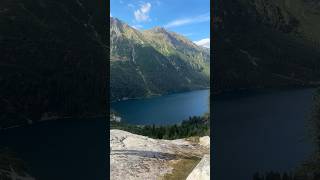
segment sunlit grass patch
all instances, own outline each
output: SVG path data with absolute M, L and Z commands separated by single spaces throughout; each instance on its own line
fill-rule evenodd
M 197 165 L 200 162 L 201 158 L 195 157 L 191 157 L 189 158 L 181 159 L 170 163 L 170 166 L 173 168 L 171 173 L 166 174 L 162 179 L 165 180 L 185 180 L 192 171 Z

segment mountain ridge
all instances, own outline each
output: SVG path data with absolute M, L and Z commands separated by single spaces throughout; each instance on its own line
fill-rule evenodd
M 126 98 L 133 98 L 142 97 L 173 92 L 201 89 L 209 87 L 209 74 L 210 57 L 208 52 L 203 50 L 192 42 L 181 36 L 168 31 L 161 27 L 156 27 L 149 30 L 141 31 L 134 28 L 114 17 L 110 17 L 110 63 L 111 71 L 110 73 L 111 101 Z
M 320 20 L 320 14 L 310 9 L 312 5 L 311 1 L 299 0 L 290 1 L 286 0 L 274 1 L 276 0 L 238 0 L 234 1 L 230 0 L 219 0 L 215 8 L 215 20 L 214 24 L 215 32 L 214 50 L 216 59 L 213 71 L 214 77 L 213 88 L 216 93 L 230 90 L 234 90 L 256 88 L 269 88 L 287 86 L 312 86 L 320 84 L 320 49 L 319 47 L 320 37 L 319 33 L 320 27 L 317 22 Z

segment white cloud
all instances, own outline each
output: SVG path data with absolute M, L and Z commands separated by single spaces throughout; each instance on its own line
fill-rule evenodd
M 139 30 L 144 26 L 138 24 L 136 25 L 132 25 L 133 28 Z
M 149 15 L 149 13 L 151 9 L 151 4 L 149 3 L 143 3 L 145 4 L 141 4 L 139 9 L 137 9 L 134 13 L 135 19 L 139 22 L 146 21 L 150 20 Z
M 199 46 L 206 47 L 206 48 L 210 48 L 210 38 L 204 38 L 206 39 L 202 39 L 198 41 L 195 41 L 193 42 Z
M 210 16 L 209 13 L 208 13 L 194 17 L 179 19 L 175 20 L 170 22 L 163 27 L 166 27 L 167 28 L 180 26 L 190 24 L 196 23 L 205 22 L 210 20 Z

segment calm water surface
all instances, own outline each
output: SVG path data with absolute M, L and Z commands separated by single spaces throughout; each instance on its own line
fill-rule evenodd
M 106 135 L 106 121 L 102 118 L 98 118 L 96 119 L 75 119 L 51 121 L 45 122 L 27 127 L 15 128 L 3 131 L 0 131 L 0 147 L 8 147 L 13 151 L 17 153 L 19 158 L 23 159 L 27 164 L 30 170 L 30 174 L 40 180 L 90 180 L 101 180 L 106 179 L 107 164 L 106 163 L 107 152 Z
M 213 178 L 217 180 L 251 180 L 254 172 L 274 171 L 291 171 L 311 154 L 313 148 L 308 132 L 307 125 L 307 121 L 311 109 L 313 89 L 296 89 L 294 90 L 282 90 L 246 91 L 234 93 L 227 93 L 214 97 L 213 114 L 213 134 L 214 142 L 213 146 L 215 155 L 213 157 Z
M 150 98 L 134 100 L 130 100 L 117 102 L 111 104 L 111 106 L 116 112 L 120 113 L 125 122 L 133 124 L 156 124 L 161 125 L 178 123 L 186 119 L 190 116 L 200 116 L 209 111 L 209 96 L 210 90 L 200 90 L 188 92 L 172 94 L 168 95 Z
M 310 113 L 313 89 L 297 89 L 295 90 L 246 91 L 235 93 L 227 93 L 214 97 L 213 112 L 213 141 L 215 142 L 212 146 L 215 155 L 212 162 L 213 168 L 212 177 L 218 180 L 251 180 L 253 173 L 273 170 L 282 171 L 291 171 L 311 154 L 313 149 L 307 131 L 307 120 Z M 77 179 L 81 180 L 94 179 L 105 179 L 106 170 L 107 168 L 105 163 L 106 151 L 105 120 L 101 119 L 93 119 L 91 120 L 66 120 L 47 122 L 28 127 L 12 129 L 0 133 L 0 147 L 8 146 L 30 165 L 31 174 L 40 179 L 52 180 L 61 179 Z M 200 115 L 208 111 L 209 90 L 203 90 L 139 100 L 131 100 L 113 103 L 112 107 L 120 112 L 128 122 L 136 124 L 174 124 L 193 115 Z

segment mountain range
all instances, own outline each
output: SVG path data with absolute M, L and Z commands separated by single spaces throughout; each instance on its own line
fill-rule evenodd
M 248 88 L 278 87 L 287 86 L 309 86 L 318 85 L 320 81 L 320 26 L 318 22 L 320 21 L 320 6 L 319 1 L 313 0 L 219 0 L 215 3 L 214 26 L 214 35 L 213 46 L 216 60 L 213 66 L 213 88 L 215 92 Z
M 106 104 L 106 64 L 107 56 L 106 36 L 107 22 L 104 3 L 101 1 L 79 0 L 2 0 L 0 4 L 0 52 L 1 56 L 0 67 L 0 128 L 4 128 L 38 121 L 54 117 L 85 117 L 105 114 Z
M 210 84 L 210 56 L 209 49 L 198 46 L 187 38 L 174 32 L 171 32 L 161 27 L 155 27 L 149 30 L 138 30 L 130 26 L 124 22 L 114 17 L 110 17 L 110 101 L 119 100 L 125 98 L 135 98 L 191 90 L 208 88 Z
M 5 0 L 0 2 L 0 52 L 1 56 L 0 69 L 0 128 L 4 128 L 33 123 L 39 121 L 67 117 L 88 117 L 105 114 L 108 70 L 106 61 L 110 63 L 111 77 L 110 81 L 111 93 L 110 101 L 125 97 L 132 98 L 209 87 L 209 50 L 198 46 L 184 37 L 172 32 L 159 28 L 141 32 L 114 18 L 110 18 L 110 53 L 108 47 L 108 21 L 103 2 L 95 2 L 87 0 Z

